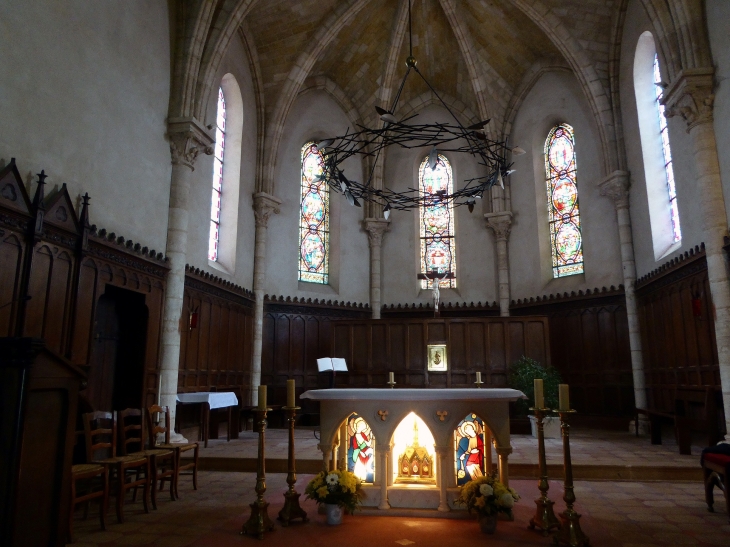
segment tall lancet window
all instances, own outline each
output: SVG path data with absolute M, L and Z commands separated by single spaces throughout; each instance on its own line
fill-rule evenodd
M 454 274 L 441 280 L 439 287 L 456 288 L 456 263 L 454 217 L 453 204 L 441 202 L 438 198 L 438 192 L 453 193 L 453 184 L 452 169 L 449 162 L 445 156 L 439 154 L 436 164 L 431 168 L 428 155 L 422 162 L 419 171 L 419 192 L 425 196 L 433 196 L 433 199 L 426 201 L 424 206 L 420 207 L 420 273 L 428 273 L 436 270 L 440 273 L 449 273 Z M 425 279 L 421 281 L 421 288 L 428 288 L 430 281 Z
M 210 261 L 218 261 L 220 229 L 224 162 L 226 123 L 226 104 L 222 88 L 219 88 L 216 123 L 216 140 L 215 145 L 212 190 L 209 244 L 208 256 Z
M 301 154 L 301 190 L 300 213 L 299 242 L 299 266 L 298 277 L 299 281 L 328 284 L 329 256 L 329 189 L 325 180 L 314 180 L 323 172 L 324 160 L 315 143 L 310 142 L 303 146 Z
M 578 199 L 576 160 L 574 131 L 570 125 L 564 123 L 556 126 L 550 131 L 545 143 L 545 161 L 553 275 L 556 278 L 583 273 L 583 250 Z
M 681 232 L 672 160 L 665 109 L 661 102 L 663 95 L 663 85 L 659 65 L 658 55 L 655 52 L 653 66 L 653 76 L 656 98 L 655 102 L 658 114 L 661 140 L 667 189 L 672 227 L 673 242 L 676 243 L 681 240 Z

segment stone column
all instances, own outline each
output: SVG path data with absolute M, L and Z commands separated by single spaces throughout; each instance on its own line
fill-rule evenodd
M 505 447 L 501 447 L 497 446 L 496 451 L 498 455 L 498 467 L 499 479 L 505 486 L 509 486 L 509 476 L 508 457 L 512 452 L 511 446 Z
M 724 238 L 728 233 L 728 228 L 713 120 L 713 83 L 714 68 L 699 68 L 681 71 L 673 83 L 666 89 L 663 102 L 667 106 L 666 113 L 668 117 L 680 116 L 686 121 L 691 141 L 699 199 L 701 206 L 708 275 L 715 318 L 715 330 L 726 425 L 726 440 L 730 440 L 730 288 L 723 248 Z
M 161 339 L 160 387 L 159 401 L 161 406 L 168 406 L 170 411 L 171 442 L 187 442 L 182 436 L 174 432 L 175 424 L 181 330 L 184 326 L 182 311 L 184 293 L 189 207 L 188 200 L 191 176 L 196 159 L 200 153 L 212 154 L 211 144 L 213 140 L 199 122 L 193 118 L 171 119 L 168 125 L 168 135 L 170 142 L 172 169 L 171 176 L 166 252 L 170 267 L 167 281 L 163 313 L 163 323 Z
M 388 501 L 387 489 L 389 480 L 388 471 L 388 461 L 392 448 L 392 444 L 384 444 L 377 443 L 375 447 L 379 460 L 378 479 L 380 483 L 381 493 L 381 499 L 378 508 L 384 510 L 390 509 L 390 505 Z
M 335 464 L 334 459 L 334 453 L 336 448 L 335 444 L 318 443 L 317 448 L 322 452 L 323 464 L 323 470 L 327 472 L 332 471 Z
M 635 293 L 636 269 L 634 255 L 633 240 L 629 204 L 630 173 L 624 171 L 615 171 L 603 180 L 599 185 L 601 195 L 612 198 L 616 210 L 618 225 L 623 275 L 631 357 L 635 402 L 636 408 L 647 408 L 647 398 L 645 384 L 645 377 L 638 311 Z M 639 430 L 642 434 L 648 432 L 648 422 L 643 414 L 640 418 Z
M 261 382 L 261 366 L 263 323 L 263 310 L 265 289 L 267 228 L 269 218 L 272 213 L 279 214 L 281 200 L 271 195 L 261 192 L 253 195 L 253 205 L 255 220 L 254 278 L 253 285 L 255 300 L 253 332 L 252 365 L 250 387 L 250 405 L 258 405 L 258 387 Z
M 339 447 L 339 468 L 342 470 L 348 470 L 348 460 L 347 456 L 349 447 L 348 443 L 347 422 L 345 421 L 340 428 L 339 433 L 339 440 L 340 438 Z
M 511 228 L 512 216 L 512 212 L 508 211 L 493 213 L 488 213 L 484 215 L 487 227 L 493 231 L 495 238 L 497 249 L 497 262 L 498 272 L 499 294 L 500 316 L 506 317 L 510 315 L 509 311 L 510 299 L 509 276 L 509 265 L 507 244 Z
M 448 446 L 434 446 L 438 461 L 437 466 L 439 490 L 440 497 L 439 502 L 438 511 L 446 512 L 450 511 L 447 496 L 447 483 L 448 481 L 446 467 L 446 462 L 450 451 Z
M 363 221 L 363 226 L 368 235 L 370 254 L 370 303 L 373 319 L 380 319 L 381 315 L 381 271 L 382 243 L 385 232 L 389 230 L 390 221 L 383 218 L 368 218 Z

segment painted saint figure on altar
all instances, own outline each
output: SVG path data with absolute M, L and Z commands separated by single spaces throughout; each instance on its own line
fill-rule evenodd
M 373 483 L 374 481 L 373 435 L 370 427 L 364 419 L 356 414 L 352 414 L 348 419 L 347 425 L 349 442 L 348 447 L 348 470 L 353 473 L 365 483 Z
M 460 422 L 455 432 L 457 485 L 461 486 L 484 475 L 485 473 L 485 462 L 484 425 L 481 419 L 474 414 L 472 414 Z

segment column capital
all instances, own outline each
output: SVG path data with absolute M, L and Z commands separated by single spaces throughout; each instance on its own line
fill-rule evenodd
M 507 456 L 511 454 L 513 452 L 513 448 L 511 446 L 505 447 L 495 446 L 495 450 L 499 456 Z
M 363 228 L 367 233 L 370 247 L 378 246 L 382 245 L 382 241 L 386 232 L 390 229 L 390 221 L 383 218 L 367 218 L 362 221 Z
M 687 124 L 687 131 L 700 124 L 711 123 L 713 119 L 714 90 L 714 68 L 710 67 L 683 70 L 679 73 L 674 81 L 664 91 L 662 102 L 666 107 L 666 117 L 681 116 Z
M 255 217 L 255 223 L 257 227 L 267 227 L 268 220 L 271 214 L 279 214 L 282 200 L 274 196 L 264 192 L 254 193 L 253 200 L 253 206 Z
M 171 157 L 171 161 L 173 165 L 179 164 L 184 165 L 193 170 L 196 159 L 201 152 L 207 155 L 213 154 L 213 145 L 215 140 L 201 123 L 193 117 L 188 117 L 184 118 L 172 118 L 168 119 L 168 129 L 167 133 L 170 143 Z
M 508 240 L 510 233 L 513 213 L 510 211 L 503 211 L 501 212 L 484 214 L 486 227 L 492 230 L 497 240 Z
M 610 174 L 602 181 L 598 183 L 599 190 L 601 195 L 613 199 L 615 208 L 617 209 L 629 207 L 630 172 L 617 170 Z

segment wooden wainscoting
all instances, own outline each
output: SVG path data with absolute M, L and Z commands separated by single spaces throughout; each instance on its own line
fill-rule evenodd
M 633 383 L 624 290 L 622 286 L 598 289 L 513 301 L 510 310 L 514 316 L 541 314 L 548 317 L 552 365 L 560 372 L 564 382 L 570 385 L 572 406 L 582 415 L 605 416 L 632 416 L 634 406 Z
M 638 280 L 635 286 L 639 309 L 648 401 L 650 407 L 659 410 L 674 411 L 673 391 L 679 386 L 720 386 L 720 380 L 713 311 L 704 246 L 698 246 Z
M 184 294 L 178 388 L 179 392 L 210 391 L 233 391 L 246 397 L 250 381 L 252 351 L 254 294 L 249 291 L 198 269 L 186 265 L 185 290 Z M 190 328 L 190 316 L 197 312 L 197 323 L 194 328 Z

